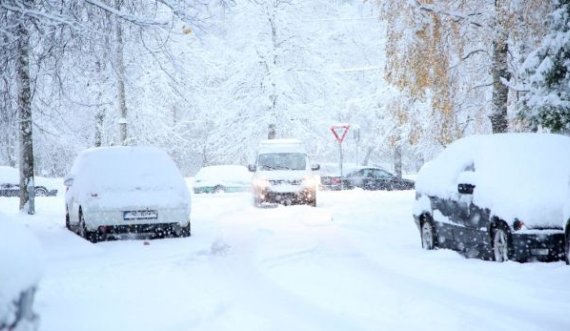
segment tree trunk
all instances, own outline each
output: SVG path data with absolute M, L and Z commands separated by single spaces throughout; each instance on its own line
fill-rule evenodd
M 507 110 L 508 98 L 508 87 L 500 79 L 510 80 L 510 75 L 508 68 L 508 36 L 504 24 L 504 9 L 500 6 L 505 6 L 499 1 L 495 1 L 495 5 L 497 18 L 497 37 L 493 43 L 492 66 L 493 91 L 492 94 L 492 112 L 490 116 L 493 133 L 508 132 Z
M 31 102 L 32 104 L 30 69 L 30 37 L 27 23 L 24 15 L 17 27 L 18 43 L 17 63 L 18 97 L 19 128 L 20 148 L 20 158 L 19 162 L 20 174 L 20 210 L 27 209 L 28 214 L 35 214 L 34 197 L 34 167 L 32 125 L 32 113 Z M 24 5 L 27 9 L 32 6 L 34 0 L 24 0 Z
M 395 147 L 394 154 L 394 166 L 395 174 L 398 178 L 402 178 L 402 149 L 401 144 L 398 143 Z
M 127 145 L 127 113 L 125 89 L 125 72 L 123 52 L 124 42 L 123 44 L 122 29 L 119 17 L 115 17 L 115 35 L 116 39 L 115 44 L 115 58 L 117 86 L 117 101 L 120 115 L 119 120 L 119 145 Z M 121 8 L 122 0 L 115 0 L 115 9 L 120 10 Z
M 364 158 L 362 162 L 363 167 L 364 166 L 367 166 L 370 160 L 370 158 L 375 148 L 375 147 L 370 146 L 367 150 Z
M 268 139 L 275 139 L 276 135 L 276 128 L 275 124 L 269 124 L 268 129 Z

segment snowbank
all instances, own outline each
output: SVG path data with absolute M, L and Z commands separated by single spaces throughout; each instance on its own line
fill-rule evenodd
M 36 238 L 24 227 L 16 223 L 13 219 L 0 212 L 0 326 L 5 322 L 4 318 L 10 319 L 14 318 L 12 309 L 13 307 L 10 303 L 19 297 L 21 292 L 35 286 L 39 280 L 41 275 L 42 265 L 40 258 L 40 245 Z

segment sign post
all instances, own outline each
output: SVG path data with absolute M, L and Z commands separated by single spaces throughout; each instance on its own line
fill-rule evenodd
M 341 124 L 337 125 L 333 125 L 330 129 L 334 136 L 338 142 L 339 146 L 339 164 L 341 184 L 341 190 L 345 189 L 344 188 L 344 183 L 343 178 L 344 180 L 343 167 L 343 152 L 342 145 L 343 141 L 347 134 L 350 127 L 350 125 L 348 124 Z

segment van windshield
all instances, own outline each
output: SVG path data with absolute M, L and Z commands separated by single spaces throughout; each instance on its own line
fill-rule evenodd
M 306 168 L 306 155 L 302 153 L 267 153 L 265 154 L 260 154 L 258 157 L 258 164 L 259 170 L 305 170 Z

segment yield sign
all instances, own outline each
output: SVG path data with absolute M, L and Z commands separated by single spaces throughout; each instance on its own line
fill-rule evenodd
M 347 124 L 342 124 L 344 125 L 332 125 L 330 129 L 338 142 L 342 143 L 351 125 Z

